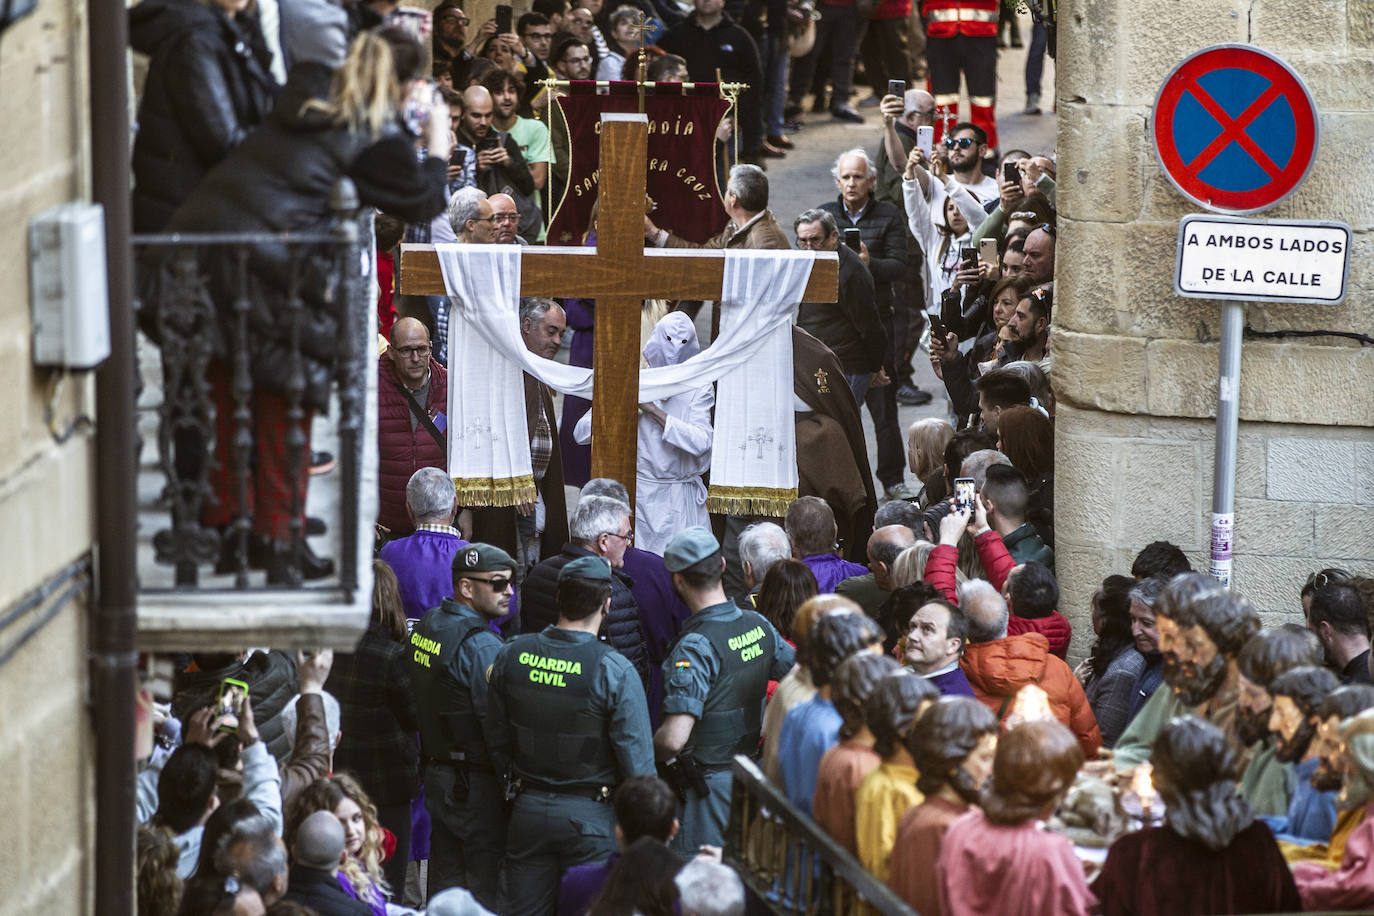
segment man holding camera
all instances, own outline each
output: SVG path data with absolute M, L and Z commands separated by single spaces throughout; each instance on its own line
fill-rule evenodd
M 884 487 L 885 499 L 906 499 L 913 495 L 904 483 L 905 455 L 897 418 L 897 404 L 891 378 L 895 373 L 893 302 L 893 283 L 903 277 L 907 270 L 907 232 L 903 215 L 893 204 L 874 199 L 877 170 L 864 149 L 856 148 L 840 155 L 832 171 L 839 191 L 839 198 L 820 204 L 820 209 L 830 212 L 839 230 L 857 230 L 857 245 L 852 242 L 853 232 L 848 233 L 847 242 L 867 267 L 875 283 L 875 301 L 888 340 L 882 355 L 883 368 L 862 395 L 856 390 L 856 398 L 867 404 L 875 426 L 878 449 L 877 477 Z

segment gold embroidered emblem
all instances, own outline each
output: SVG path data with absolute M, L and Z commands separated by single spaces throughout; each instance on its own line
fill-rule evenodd
M 828 385 L 828 373 L 823 369 L 818 369 L 814 375 L 816 380 L 818 393 L 830 393 L 831 390 Z

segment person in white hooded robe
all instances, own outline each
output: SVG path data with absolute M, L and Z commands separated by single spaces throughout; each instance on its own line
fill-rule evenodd
M 700 475 L 709 469 L 713 438 L 711 411 L 714 405 L 714 387 L 710 384 L 662 400 L 639 404 L 636 499 L 634 536 L 636 547 L 662 554 L 672 536 L 687 527 L 711 524 L 705 505 L 708 493 Z M 680 364 L 701 350 L 693 322 L 684 312 L 671 312 L 658 321 L 642 353 L 649 368 Z M 590 442 L 590 412 L 579 421 L 574 434 L 578 443 Z

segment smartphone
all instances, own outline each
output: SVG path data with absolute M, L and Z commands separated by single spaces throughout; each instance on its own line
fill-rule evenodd
M 861 239 L 861 231 L 857 228 L 845 228 L 843 231 L 844 244 L 856 253 L 860 253 Z
M 949 328 L 943 321 L 941 316 L 937 313 L 929 313 L 928 317 L 930 322 L 931 328 L 932 339 L 938 341 L 943 345 L 950 332 Z
M 1021 181 L 1021 175 L 1019 166 L 1016 161 L 1003 162 L 1002 168 L 1004 181 L 1010 183 L 1019 185 Z
M 979 252 L 977 248 L 965 247 L 961 247 L 960 260 L 961 258 L 961 268 L 972 267 L 976 267 Z
M 493 130 L 476 142 L 475 151 L 479 153 L 486 150 L 491 150 L 495 149 L 501 145 L 499 139 Z
M 973 510 L 976 496 L 975 480 L 971 478 L 958 478 L 954 480 L 955 488 L 955 504 L 957 508 Z
M 904 99 L 904 95 L 906 90 L 906 82 L 902 80 L 889 80 L 888 85 L 887 94 Z
M 512 32 L 512 6 L 507 4 L 498 4 L 495 9 L 495 19 L 498 34 L 506 34 Z
M 985 238 L 979 242 L 979 259 L 988 265 L 988 280 L 1000 280 L 1000 268 L 997 239 Z
M 929 161 L 933 153 L 933 126 L 917 126 L 917 146 Z
M 464 167 L 468 150 L 460 146 L 455 145 L 451 151 L 449 161 L 451 165 L 460 169 Z
M 249 686 L 245 681 L 226 677 L 221 683 L 212 719 L 220 722 L 217 731 L 233 734 L 238 732 L 244 700 L 249 696 Z

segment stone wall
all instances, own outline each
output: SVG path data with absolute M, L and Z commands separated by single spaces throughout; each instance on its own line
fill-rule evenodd
M 1252 43 L 1285 59 L 1306 81 L 1319 109 L 1321 141 L 1317 160 L 1305 184 L 1283 203 L 1257 217 L 1340 220 L 1355 231 L 1348 300 L 1342 306 L 1248 305 L 1247 322 L 1257 330 L 1316 329 L 1370 333 L 1374 326 L 1374 233 L 1374 5 L 1366 0 L 1062 0 L 1059 10 L 1058 85 L 1059 240 L 1053 342 L 1058 419 L 1056 534 L 1065 610 L 1076 622 L 1075 653 L 1090 644 L 1088 598 L 1105 574 L 1127 571 L 1137 549 L 1160 537 L 1178 543 L 1205 571 L 1208 547 L 1220 308 L 1216 302 L 1175 297 L 1171 289 L 1179 218 L 1200 210 L 1178 194 L 1160 169 L 1146 131 L 1151 108 L 1164 78 L 1186 56 L 1214 43 Z M 1335 337 L 1245 342 L 1242 368 L 1234 586 L 1258 605 L 1269 624 L 1299 618 L 1298 589 L 1308 572 L 1332 564 L 1374 571 L 1374 349 Z
M 0 614 L 90 548 L 93 540 L 93 439 L 86 430 L 59 445 L 49 433 L 47 415 L 54 376 L 32 367 L 27 240 L 29 217 L 55 204 L 89 197 L 89 170 L 85 6 L 80 0 L 40 0 L 36 11 L 5 31 L 0 41 L 0 117 L 5 141 L 0 146 L 0 214 L 0 373 L 0 390 L 5 393 L 0 432 Z M 0 666 L 0 766 L 5 788 L 0 795 L 0 823 L 6 824 L 7 850 L 0 858 L 0 914 L 83 914 L 93 912 L 91 855 L 94 824 L 92 776 L 93 740 L 88 712 L 86 606 L 80 601 L 69 604 Z M 77 415 L 95 410 L 91 381 L 77 374 L 66 380 L 52 407 L 56 423 L 63 428 Z M 27 614 L 0 630 L 0 658 L 4 657 L 40 615 Z

